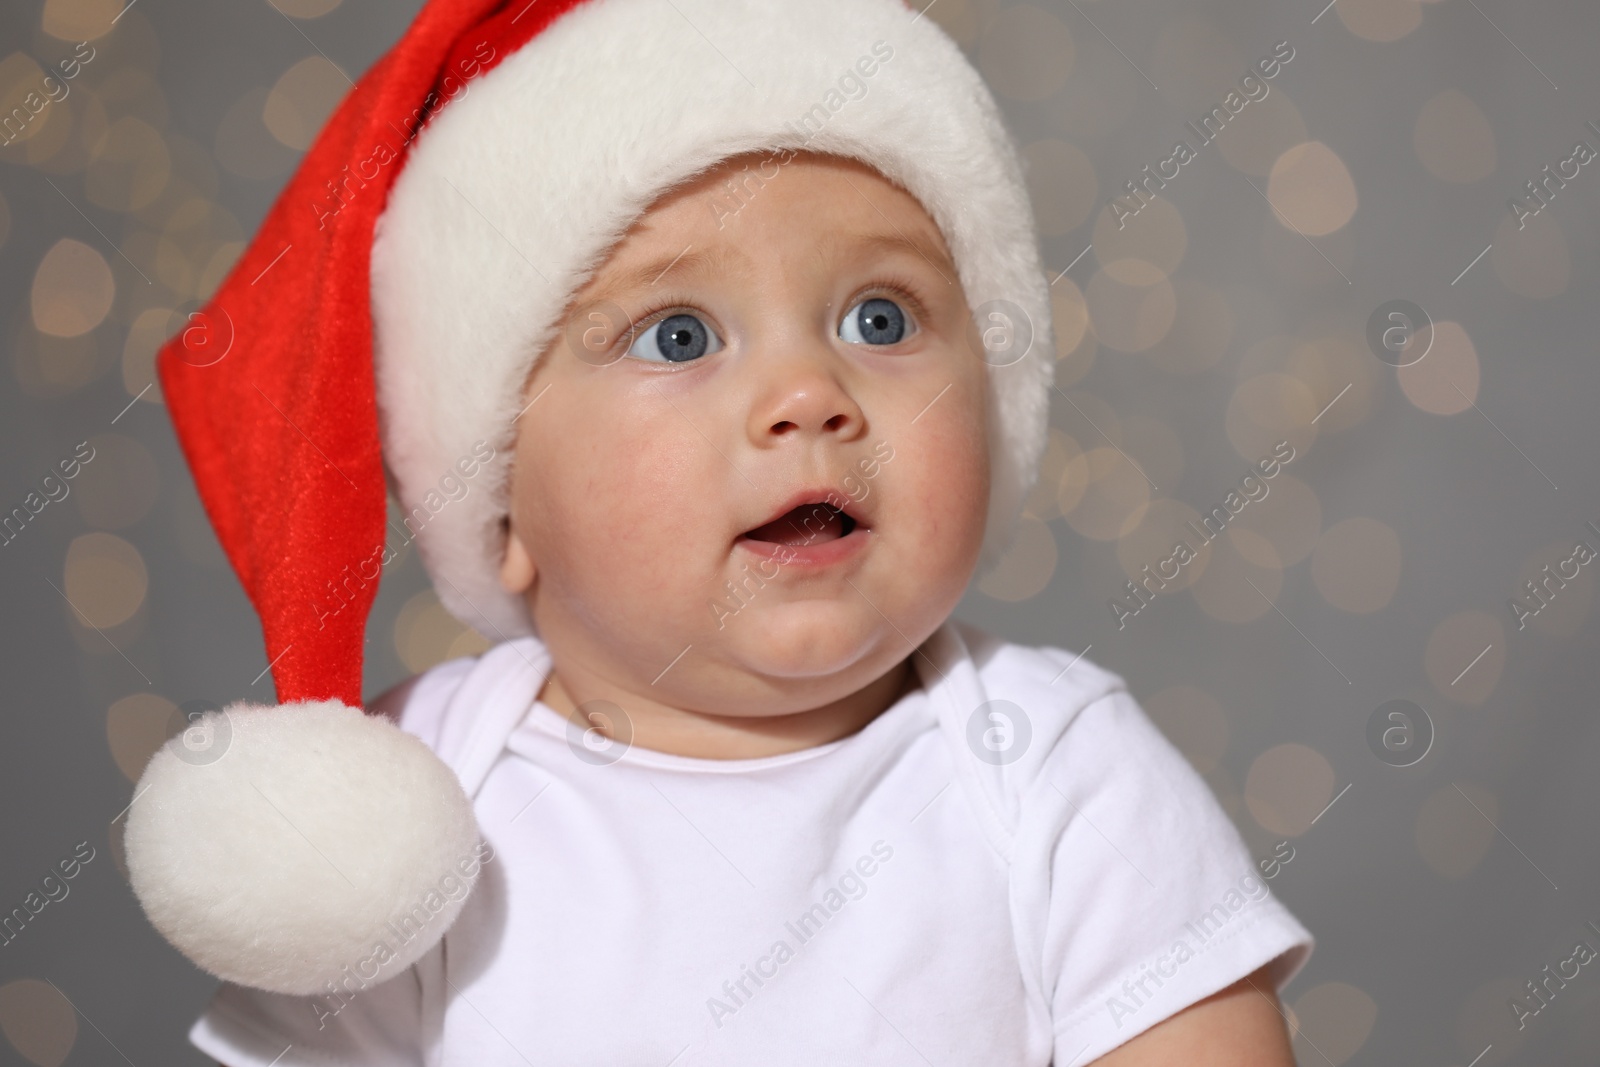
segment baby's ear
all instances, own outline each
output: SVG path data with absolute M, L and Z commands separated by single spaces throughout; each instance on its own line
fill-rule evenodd
M 505 548 L 499 577 L 503 587 L 513 594 L 522 594 L 532 585 L 536 572 L 536 568 L 533 559 L 512 525 L 509 516 L 502 520 L 505 537 Z

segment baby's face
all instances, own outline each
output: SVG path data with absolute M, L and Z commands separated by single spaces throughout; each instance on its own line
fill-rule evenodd
M 641 217 L 574 299 L 564 333 L 543 353 L 523 399 L 513 469 L 510 535 L 501 579 L 524 597 L 559 670 L 572 666 L 640 698 L 715 716 L 777 715 L 814 708 L 856 692 L 897 664 L 948 617 L 971 577 L 981 547 L 989 495 L 985 370 L 960 283 L 937 226 L 914 198 L 861 164 L 801 152 L 782 165 L 766 153 L 735 158 L 666 196 Z

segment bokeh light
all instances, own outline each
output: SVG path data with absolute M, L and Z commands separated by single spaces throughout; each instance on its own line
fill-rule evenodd
M 1224 158 L 1237 170 L 1256 177 L 1265 177 L 1269 175 L 1275 162 L 1291 148 L 1308 140 L 1306 123 L 1287 92 L 1276 81 L 1269 83 L 1268 95 L 1249 104 L 1250 120 L 1228 126 L 1226 137 L 1218 137 L 1217 144 Z
M 154 307 L 141 312 L 130 327 L 124 343 L 121 362 L 124 387 L 130 397 L 138 397 L 143 402 L 162 403 L 162 398 L 159 381 L 155 373 L 156 356 L 161 345 L 171 334 L 174 308 Z
M 1385 43 L 1398 40 L 1417 28 L 1422 22 L 1422 9 L 1417 0 L 1340 0 L 1335 9 L 1344 25 L 1354 34 L 1370 41 Z
M 1447 879 L 1458 880 L 1472 873 L 1487 855 L 1495 840 L 1499 809 L 1496 797 L 1489 789 L 1471 782 L 1458 782 L 1436 789 L 1422 802 L 1415 820 L 1415 841 L 1423 862 L 1436 874 Z
M 1477 351 L 1466 331 L 1459 323 L 1447 320 L 1434 323 L 1432 345 L 1422 360 L 1396 369 L 1398 382 L 1406 398 L 1420 410 L 1440 415 L 1452 415 L 1468 410 L 1476 401 L 1480 383 L 1480 365 Z
M 1063 453 L 1056 484 L 1056 513 L 1064 517 L 1070 514 L 1082 500 L 1087 491 L 1089 483 L 1089 465 L 1082 447 L 1077 438 L 1065 433 L 1059 433 Z M 1058 431 L 1051 434 L 1051 439 L 1056 440 Z
M 420 673 L 442 662 L 463 656 L 479 655 L 490 647 L 490 643 L 455 619 L 439 601 L 433 590 L 428 589 L 411 597 L 401 608 L 394 625 L 394 643 L 401 660 L 410 672 Z
M 1258 824 L 1270 833 L 1284 837 L 1295 837 L 1304 833 L 1333 799 L 1336 780 L 1332 765 L 1316 750 L 1301 743 L 1285 743 L 1269 748 L 1254 759 L 1247 774 L 1244 791 L 1246 806 Z
M 1081 449 L 1075 440 L 1055 427 L 1049 427 L 1044 451 L 1039 462 L 1037 478 L 1024 503 L 1025 513 L 1047 522 L 1060 516 L 1059 489 L 1062 477 L 1069 463 L 1081 455 Z
M 30 120 L 18 129 L 15 125 L 5 132 L 10 139 L 3 148 L 10 154 L 14 146 L 25 147 L 29 140 L 39 136 L 50 122 L 54 120 L 59 110 L 51 103 L 39 104 L 44 97 L 39 91 L 46 73 L 33 58 L 24 52 L 12 52 L 0 59 L 0 114 L 13 115 L 19 107 L 23 114 L 30 115 Z M 34 94 L 34 99 L 30 102 L 29 94 Z
M 964 49 L 970 49 L 977 41 L 981 26 L 992 9 L 992 4 L 986 0 L 945 0 L 923 9 L 926 16 L 934 20 L 956 42 Z
M 1176 312 L 1176 299 L 1173 287 L 1158 266 L 1141 260 L 1125 259 L 1113 262 L 1095 272 L 1085 292 L 1091 323 L 1097 338 L 1109 347 L 1125 352 L 1142 352 L 1159 342 L 1171 328 Z
M 1359 1052 L 1370 1036 L 1377 1020 L 1378 1008 L 1372 997 L 1352 984 L 1331 980 L 1313 987 L 1295 999 L 1293 1009 L 1298 1022 L 1297 1030 L 1305 1035 L 1314 1048 L 1316 1062 L 1326 1062 L 1333 1067 L 1346 1063 Z M 1309 1057 L 1301 1056 L 1301 1062 L 1310 1062 Z
M 1015 541 L 1002 559 L 979 583 L 979 590 L 994 599 L 1010 602 L 1018 602 L 1035 596 L 1048 586 L 1057 566 L 1058 552 L 1053 532 L 1047 522 L 1025 514 L 1019 521 Z
M 1419 111 L 1413 131 L 1413 145 L 1419 161 L 1435 178 L 1454 183 L 1471 183 L 1485 178 L 1495 170 L 1497 157 L 1493 126 L 1480 108 L 1459 89 L 1446 89 L 1431 97 Z
M 1260 479 L 1267 488 L 1267 496 L 1250 503 L 1233 521 L 1237 529 L 1250 531 L 1271 546 L 1271 555 L 1251 561 L 1260 566 L 1270 566 L 1276 561 L 1287 568 L 1308 557 L 1316 546 L 1321 533 L 1322 509 L 1320 500 L 1309 484 L 1281 470 L 1272 479 Z M 1243 539 L 1236 545 L 1247 556 L 1255 540 Z
M 1455 1016 L 1455 1047 L 1463 1064 L 1469 1064 L 1472 1059 L 1481 1057 L 1478 1067 L 1501 1067 L 1522 1062 L 1519 1056 L 1531 1031 L 1517 1026 L 1508 1006 L 1512 998 L 1528 996 L 1522 979 L 1506 976 L 1498 976 L 1478 986 L 1464 998 Z
M 1330 526 L 1317 541 L 1311 563 L 1311 579 L 1327 603 L 1341 610 L 1357 614 L 1370 614 L 1386 607 L 1395 593 L 1401 573 L 1401 552 L 1399 538 L 1392 528 L 1371 517 L 1350 517 Z
M 1358 201 L 1354 181 L 1340 156 L 1324 142 L 1312 140 L 1296 145 L 1284 151 L 1272 165 L 1266 191 L 1279 222 L 1290 229 L 1312 237 L 1329 234 L 1343 227 L 1355 213 Z
M 1266 373 L 1239 382 L 1228 405 L 1226 417 L 1227 436 L 1239 457 L 1250 463 L 1272 456 L 1281 443 L 1286 442 L 1294 449 L 1294 460 L 1301 459 L 1317 435 L 1317 425 L 1312 421 L 1318 413 L 1318 405 L 1309 388 L 1300 379 L 1279 373 Z
M 1286 374 L 1304 383 L 1317 402 L 1318 410 L 1313 417 L 1318 433 L 1333 433 L 1358 425 L 1370 417 L 1377 402 L 1378 366 L 1362 341 L 1343 336 L 1321 334 L 1310 337 L 1272 334 L 1253 343 L 1234 368 L 1241 378 L 1275 371 Z
M 231 214 L 213 202 L 191 198 L 174 211 L 168 219 L 156 247 L 155 269 L 158 279 L 178 296 L 186 300 L 207 297 L 243 249 L 243 229 Z
M 155 693 L 143 692 L 131 694 L 109 705 L 106 720 L 107 741 L 114 761 L 125 778 L 131 783 L 138 782 L 150 758 L 167 741 L 171 728 L 179 713 L 179 707 L 170 700 Z
M 1551 206 L 1540 210 L 1538 214 L 1523 217 L 1521 223 L 1508 211 L 1495 232 L 1489 257 L 1495 273 L 1508 290 L 1521 296 L 1541 300 L 1559 296 L 1567 291 L 1571 279 L 1572 259 L 1567 240 Z M 1529 206 L 1538 207 L 1536 200 Z
M 1114 541 L 1130 531 L 1138 522 L 1150 498 L 1150 485 L 1123 453 L 1114 447 L 1095 447 L 1083 455 L 1080 468 L 1069 463 L 1067 477 L 1076 478 L 1081 468 L 1084 487 L 1074 506 L 1062 508 L 1065 519 L 1078 533 L 1095 540 Z
M 1191 588 L 1191 593 L 1198 607 L 1207 615 L 1219 621 L 1241 624 L 1253 621 L 1271 612 L 1283 583 L 1283 565 L 1269 540 L 1243 527 L 1231 525 L 1205 549 L 1209 557 L 1205 570 Z
M 138 118 L 126 117 L 116 121 L 98 140 L 92 155 L 85 182 L 86 194 L 91 202 L 108 210 L 128 212 L 152 203 L 161 193 L 171 176 L 171 160 L 161 134 L 152 126 Z
M 60 1067 L 72 1050 L 78 1033 L 76 1012 L 69 1001 L 49 982 L 23 977 L 0 985 L 0 1030 L 18 1054 L 37 1067 Z
M 125 6 L 124 0 L 46 0 L 42 14 L 42 27 L 45 32 L 63 41 L 73 42 L 98 39 L 111 31 L 117 18 Z
M 34 325 L 42 333 L 65 338 L 75 337 L 95 329 L 105 318 L 111 307 L 116 291 L 115 281 L 104 256 L 90 246 L 70 238 L 62 238 L 46 253 L 35 272 L 31 294 L 31 306 Z
M 1173 593 L 1189 587 L 1204 573 L 1211 555 L 1203 549 L 1203 539 L 1187 527 L 1190 522 L 1197 528 L 1201 525 L 1199 512 L 1185 503 L 1167 498 L 1153 500 L 1142 512 L 1136 526 L 1118 539 L 1116 548 L 1118 560 L 1127 578 L 1139 583 L 1147 579 L 1145 568 L 1165 585 L 1157 586 L 1162 593 Z M 1181 542 L 1188 545 L 1196 557 L 1183 565 L 1174 550 Z M 1179 568 L 1175 576 L 1168 577 L 1175 566 Z
M 265 87 L 257 87 L 246 92 L 226 111 L 218 125 L 214 140 L 214 157 L 223 170 L 239 177 L 263 180 L 277 177 L 289 171 L 299 155 L 276 139 L 264 124 L 264 112 L 269 90 Z
M 338 67 L 320 55 L 313 55 L 294 64 L 278 79 L 263 104 L 263 125 L 280 143 L 298 151 L 306 150 L 342 98 L 352 88 L 349 79 Z
M 71 605 L 62 605 L 79 625 L 87 624 L 102 630 L 128 621 L 143 604 L 148 587 L 148 574 L 142 556 L 132 544 L 112 534 L 96 532 L 82 535 L 74 539 L 67 549 L 64 567 L 64 591 Z

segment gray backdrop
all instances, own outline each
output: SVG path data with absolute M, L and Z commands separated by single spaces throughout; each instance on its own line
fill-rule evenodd
M 1592 1064 L 1600 1035 L 1600 968 L 1566 963 L 1579 940 L 1600 949 L 1600 863 L 1596 856 L 1594 568 L 1578 542 L 1600 549 L 1597 455 L 1594 281 L 1600 145 L 1600 9 L 1576 0 L 1292 0 L 1039 0 L 1038 5 L 940 0 L 930 10 L 988 76 L 1027 154 L 1061 341 L 1050 450 L 1013 559 L 962 602 L 960 616 L 1016 640 L 1065 646 L 1117 671 L 1213 786 L 1283 898 L 1320 939 L 1313 960 L 1285 992 L 1301 1063 Z M 169 948 L 145 922 L 122 874 L 117 831 L 140 767 L 188 706 L 270 694 L 258 624 L 205 522 L 151 376 L 151 353 L 231 264 L 341 91 L 396 38 L 418 4 L 341 0 L 19 0 L 0 8 L 0 115 L 43 88 L 50 98 L 0 149 L 1 510 L 26 509 L 0 543 L 0 651 L 7 707 L 0 761 L 0 913 L 21 905 L 59 863 L 80 860 L 74 879 L 0 950 L 0 1063 L 205 1063 L 183 1036 L 215 985 Z M 410 548 L 388 568 L 368 630 L 368 693 L 483 643 L 443 615 Z M 1172 562 L 1173 543 L 1207 513 L 1224 532 L 1187 564 Z M 1245 477 L 1282 440 L 1295 452 L 1269 479 Z M 1148 566 L 1171 579 L 1136 601 L 1124 585 Z M 1533 1001 L 1524 986 L 1565 966 L 1574 977 Z

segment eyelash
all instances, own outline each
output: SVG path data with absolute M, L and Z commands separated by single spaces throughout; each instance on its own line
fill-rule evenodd
M 893 274 L 880 277 L 879 281 L 863 289 L 846 308 L 847 312 L 865 299 L 870 299 L 873 294 L 886 294 L 894 296 L 905 302 L 913 317 L 919 327 L 929 321 L 926 304 L 917 296 L 918 285 L 903 276 Z
M 891 295 L 904 302 L 919 327 L 928 320 L 925 303 L 914 293 L 916 285 L 899 274 L 881 275 L 879 280 L 862 288 L 846 306 L 847 311 L 876 295 Z M 691 302 L 677 293 L 670 293 L 640 316 L 631 327 L 626 339 L 628 350 L 639 336 L 657 323 L 677 312 L 700 313 Z

